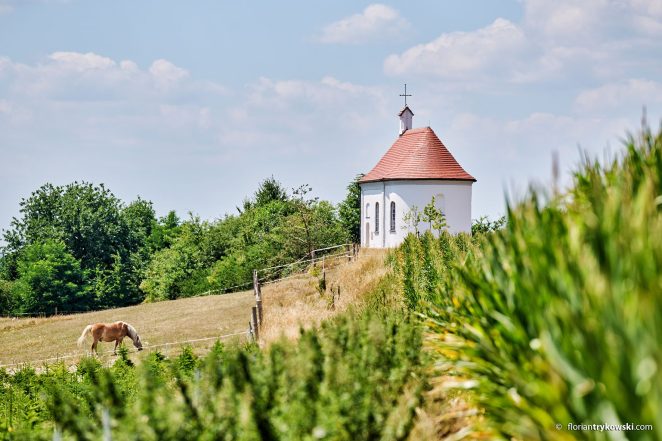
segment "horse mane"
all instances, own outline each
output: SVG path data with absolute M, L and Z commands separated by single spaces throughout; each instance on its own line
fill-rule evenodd
M 131 338 L 134 342 L 137 336 L 137 333 L 134 327 L 131 325 L 125 322 L 124 323 L 127 327 L 127 333 L 130 338 Z

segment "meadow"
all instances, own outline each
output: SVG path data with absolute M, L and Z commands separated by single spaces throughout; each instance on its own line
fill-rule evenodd
M 25 366 L 11 372 L 0 370 L 0 439 L 98 439 L 111 436 L 115 439 L 226 439 L 247 440 L 270 439 L 371 439 L 406 440 L 415 425 L 415 409 L 420 405 L 425 384 L 421 329 L 380 276 L 385 273 L 383 253 L 366 253 L 355 261 L 325 268 L 329 291 L 319 289 L 319 270 L 264 287 L 266 335 L 260 345 L 238 341 L 227 344 L 216 343 L 201 357 L 189 346 L 168 356 L 160 350 L 147 351 L 140 359 L 124 348 L 109 368 L 102 359 L 82 357 L 73 367 L 61 362 L 39 367 Z M 208 311 L 192 311 L 204 301 L 220 303 L 226 295 L 135 306 L 132 313 L 139 314 L 143 307 L 161 307 L 170 311 L 182 311 L 183 302 L 188 302 L 190 317 L 201 318 Z M 337 303 L 329 303 L 332 287 L 342 286 Z M 44 319 L 51 327 L 60 325 L 58 318 Z M 242 301 L 245 293 L 234 295 L 237 302 Z
M 410 235 L 400 248 L 386 254 L 363 252 L 357 261 L 325 271 L 324 283 L 320 269 L 264 287 L 266 339 L 259 345 L 247 343 L 214 344 L 204 357 L 187 347 L 171 357 L 154 350 L 137 364 L 124 350 L 110 368 L 93 358 L 84 358 L 71 369 L 61 362 L 38 371 L 29 366 L 12 372 L 0 369 L 0 439 L 105 439 L 342 440 L 370 439 L 391 440 L 450 439 L 555 440 L 662 439 L 662 351 L 659 344 L 662 327 L 662 155 L 662 133 L 645 130 L 629 139 L 622 155 L 601 163 L 588 158 L 577 168 L 571 189 L 555 194 L 533 189 L 525 199 L 509 206 L 506 223 L 473 235 Z M 609 429 L 595 429 L 593 425 L 609 425 Z

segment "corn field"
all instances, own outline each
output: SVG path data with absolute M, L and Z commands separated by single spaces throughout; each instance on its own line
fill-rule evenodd
M 522 202 L 508 208 L 506 227 L 497 232 L 478 236 L 409 237 L 394 257 L 399 278 L 408 306 L 424 315 L 431 335 L 429 349 L 434 355 L 440 383 L 448 391 L 463 390 L 481 414 L 471 428 L 470 437 L 530 440 L 563 439 L 662 439 L 662 152 L 662 134 L 645 129 L 638 135 L 629 138 L 625 155 L 604 165 L 586 158 L 574 175 L 573 187 L 563 195 L 547 195 L 534 191 Z M 622 430 L 596 430 L 593 424 L 626 425 Z M 653 425 L 636 431 L 634 425 Z

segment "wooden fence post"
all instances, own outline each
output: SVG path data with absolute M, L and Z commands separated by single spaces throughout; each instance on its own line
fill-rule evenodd
M 254 292 L 256 299 L 257 300 L 261 300 L 261 289 L 257 272 L 257 270 L 253 270 L 253 282 Z
M 261 288 L 258 277 L 257 270 L 253 270 L 253 280 L 254 292 L 256 300 L 256 307 L 257 312 L 256 321 L 257 328 L 261 327 L 263 320 L 263 310 L 261 294 Z
M 253 306 L 251 312 L 251 324 L 253 328 L 254 332 L 254 336 L 256 343 L 259 339 L 259 332 L 257 314 L 257 306 Z
M 254 329 L 253 331 L 252 321 L 249 321 L 248 326 L 248 331 L 250 340 L 254 342 L 256 341 L 255 338 Z
M 258 327 L 262 328 L 261 327 L 263 322 L 263 309 L 262 300 L 260 299 L 259 298 L 256 302 L 257 313 L 257 317 Z
M 312 252 L 311 250 L 312 265 L 315 266 L 315 250 L 313 250 Z

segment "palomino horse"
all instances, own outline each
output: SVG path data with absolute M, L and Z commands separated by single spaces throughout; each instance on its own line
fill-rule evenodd
M 78 346 L 82 346 L 86 336 L 89 332 L 93 338 L 93 342 L 91 350 L 97 352 L 97 345 L 99 341 L 103 341 L 108 342 L 115 341 L 115 347 L 113 353 L 116 356 L 116 350 L 118 346 L 127 335 L 132 340 L 134 345 L 139 351 L 142 350 L 142 342 L 134 327 L 122 321 L 119 321 L 111 324 L 99 323 L 86 326 L 78 340 Z

